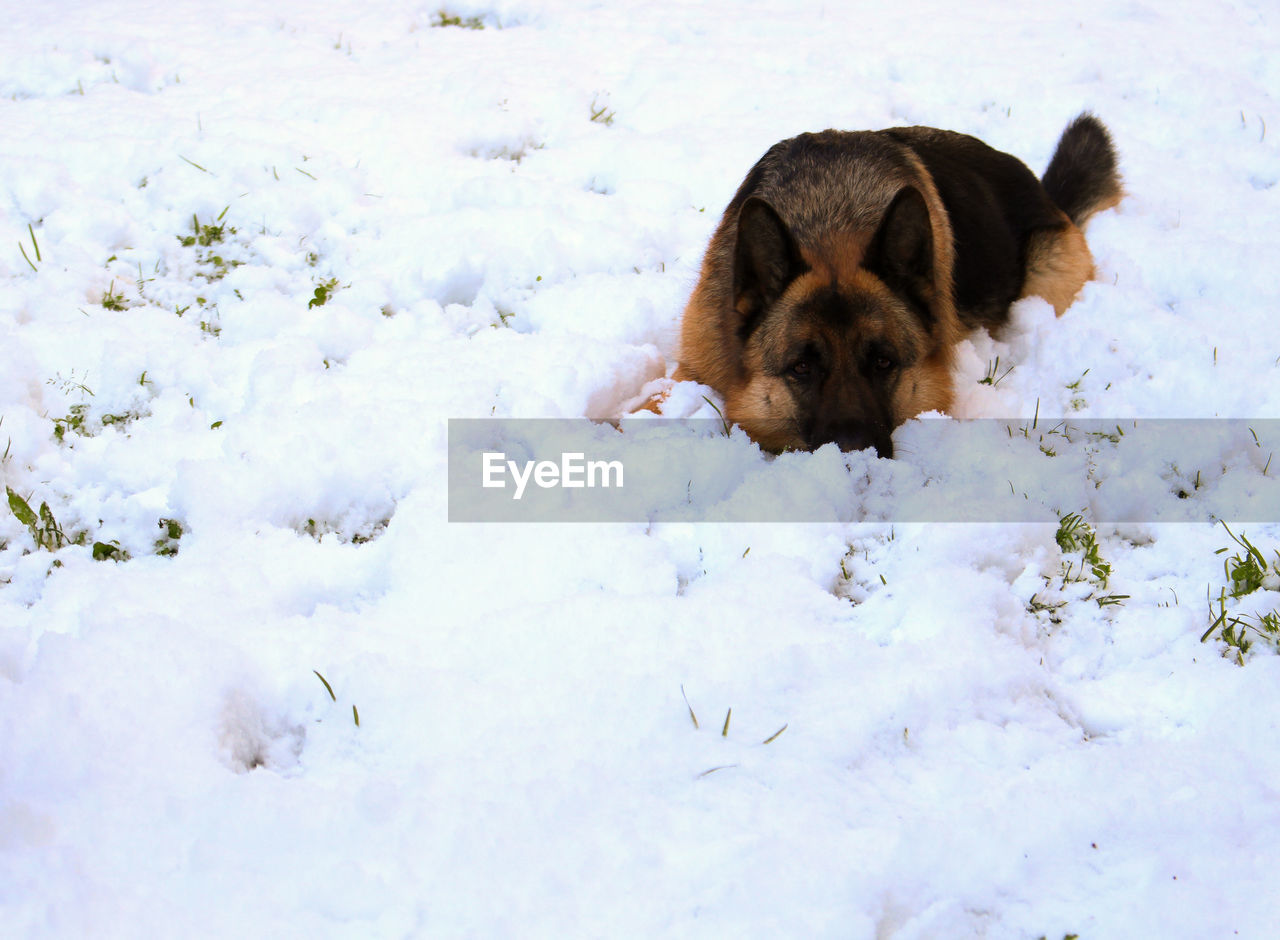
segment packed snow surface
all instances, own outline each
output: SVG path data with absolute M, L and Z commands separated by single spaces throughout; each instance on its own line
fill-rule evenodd
M 1042 171 L 1066 122 L 1092 109 L 1114 133 L 1128 197 L 1087 227 L 1098 275 L 1061 320 L 1038 298 L 1019 301 L 1002 336 L 971 335 L 959 350 L 956 416 L 1026 419 L 1279 418 L 1280 22 L 1263 1 L 996 4 L 518 0 L 458 3 L 50 1 L 10 5 L 0 41 L 0 771 L 0 932 L 15 937 L 775 936 L 868 938 L 1273 937 L 1280 922 L 1280 659 L 1264 625 L 1280 604 L 1277 519 L 1217 518 L 1208 494 L 1227 482 L 1247 488 L 1280 475 L 1279 440 L 1187 436 L 1162 478 L 1202 512 L 1193 523 L 981 522 L 490 524 L 448 522 L 448 418 L 611 418 L 673 368 L 679 316 L 718 216 L 750 165 L 776 140 L 807 130 L 927 124 L 973 133 Z M 845 475 L 860 492 L 948 473 L 904 428 L 897 461 L 823 451 L 770 458 L 737 432 L 687 446 L 731 449 L 744 473 L 720 498 L 786 500 L 793 468 Z M 715 394 L 679 384 L 668 403 L 683 415 L 714 418 Z M 1233 566 L 1254 559 L 1258 578 L 1232 581 Z

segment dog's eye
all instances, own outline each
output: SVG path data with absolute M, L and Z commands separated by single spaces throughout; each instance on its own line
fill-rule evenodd
M 810 362 L 804 358 L 791 365 L 787 371 L 791 377 L 799 379 L 809 379 L 813 374 L 813 368 Z
M 895 365 L 892 359 L 886 356 L 880 356 L 876 358 L 874 365 L 876 369 L 881 372 L 886 372 L 892 369 Z

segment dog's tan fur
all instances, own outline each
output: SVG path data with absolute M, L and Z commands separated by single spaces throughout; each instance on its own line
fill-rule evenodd
M 1064 217 L 1064 227 L 1061 231 L 1046 230 L 1033 234 L 1029 242 L 1025 283 L 1020 297 L 1038 296 L 1049 302 L 1060 317 L 1075 300 L 1086 282 L 1094 278 L 1093 260 L 1082 231 Z

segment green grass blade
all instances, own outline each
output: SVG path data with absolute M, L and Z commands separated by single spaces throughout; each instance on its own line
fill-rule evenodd
M 322 674 L 321 675 L 318 671 L 313 669 L 313 671 L 321 681 L 332 700 L 336 702 L 336 696 L 331 686 Z
M 766 745 L 771 743 L 775 740 L 789 727 L 789 723 L 784 725 L 768 738 L 761 742 Z
M 680 689 L 686 705 L 695 730 L 699 729 L 699 723 L 685 692 L 683 685 L 681 685 Z
M 704 395 L 702 397 L 713 409 L 721 419 L 726 436 L 730 435 L 731 431 L 730 427 L 721 410 L 710 398 Z
M 28 503 L 10 487 L 6 487 L 9 508 L 19 521 L 34 533 L 39 527 L 39 519 Z

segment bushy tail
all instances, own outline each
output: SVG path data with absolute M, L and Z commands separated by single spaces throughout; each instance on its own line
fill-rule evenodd
M 1117 166 L 1117 159 L 1110 135 L 1105 126 L 1092 114 L 1085 112 L 1074 119 L 1063 132 L 1053 157 L 1042 178 L 1042 183 L 1051 198 L 1067 215 L 1076 226 L 1082 226 L 1091 215 L 1118 203 L 1123 193 Z

